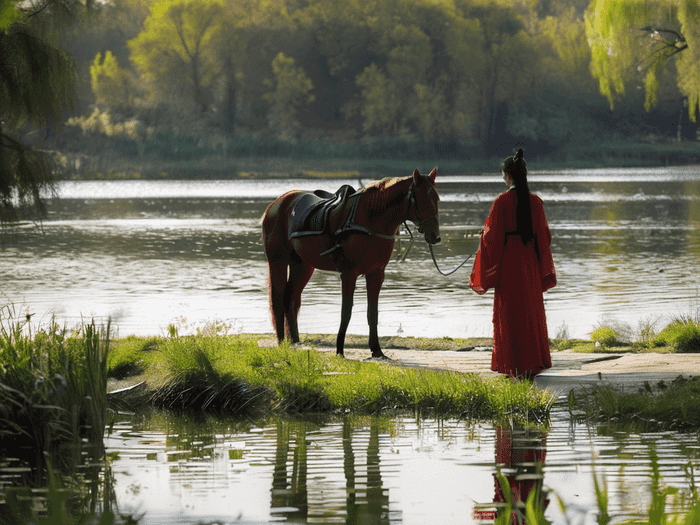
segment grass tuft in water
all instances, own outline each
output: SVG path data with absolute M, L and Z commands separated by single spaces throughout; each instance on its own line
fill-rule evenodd
M 662 381 L 654 385 L 647 383 L 637 392 L 625 392 L 608 385 L 597 386 L 583 391 L 573 402 L 588 420 L 650 431 L 664 429 L 688 431 L 700 429 L 700 413 L 697 409 L 697 401 L 700 397 L 700 378 L 680 376 L 668 384 Z

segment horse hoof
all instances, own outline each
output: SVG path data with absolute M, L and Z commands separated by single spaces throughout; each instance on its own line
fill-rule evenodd
M 380 354 L 374 354 L 369 358 L 366 360 L 371 361 L 391 361 L 393 360 L 384 354 L 382 353 Z
M 338 357 L 344 358 L 345 357 L 343 352 L 337 352 L 336 355 Z

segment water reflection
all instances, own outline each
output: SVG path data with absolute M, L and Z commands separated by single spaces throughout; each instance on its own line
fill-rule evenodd
M 279 421 L 277 425 L 277 443 L 272 485 L 271 513 L 286 518 L 286 521 L 293 523 L 306 523 L 308 511 L 307 474 L 308 468 L 306 428 L 306 422 L 291 423 Z M 288 476 L 288 457 L 292 436 L 294 440 L 291 476 Z
M 474 507 L 472 515 L 477 524 L 490 524 L 503 517 L 506 510 L 507 495 L 503 492 L 510 490 L 512 509 L 512 523 L 519 525 L 526 525 L 525 506 L 529 496 L 534 492 L 533 503 L 544 511 L 550 503 L 542 484 L 544 480 L 543 470 L 546 453 L 546 433 L 543 429 L 520 426 L 508 426 L 498 425 L 496 429 L 495 460 L 496 471 L 494 475 L 495 491 L 493 503 L 477 503 Z
M 365 466 L 358 464 L 359 459 L 354 452 L 352 440 L 353 426 L 347 418 L 342 424 L 342 434 L 343 472 L 345 480 L 345 505 L 335 508 L 332 504 L 320 514 L 328 516 L 332 514 L 338 516 L 345 515 L 344 523 L 348 525 L 367 524 L 389 524 L 389 496 L 382 483 L 379 440 L 380 428 L 379 420 L 373 419 L 370 423 Z M 309 518 L 309 508 L 307 480 L 308 472 L 308 452 L 307 423 L 278 421 L 276 425 L 277 435 L 274 469 L 272 479 L 271 502 L 271 514 L 278 518 L 293 523 L 306 523 Z
M 545 516 L 553 525 L 594 522 L 597 508 L 592 473 L 607 481 L 610 514 L 621 520 L 647 511 L 653 486 L 672 486 L 689 495 L 688 485 L 700 475 L 700 450 L 696 436 L 669 432 L 639 435 L 617 432 L 612 435 L 597 434 L 594 428 L 570 424 L 562 407 L 553 411 L 552 424 L 547 428 L 502 427 L 456 420 L 347 418 L 324 422 L 275 420 L 254 422 L 214 420 L 198 422 L 158 412 L 146 418 L 120 417 L 105 439 L 121 513 L 144 515 L 140 525 L 168 525 L 200 523 L 269 523 L 283 521 L 298 523 L 444 523 L 477 524 L 492 523 L 503 509 L 505 497 L 496 476 L 499 471 L 507 480 L 515 502 L 516 523 L 523 525 L 523 505 L 534 492 L 545 510 Z M 554 490 L 566 507 L 566 514 L 549 500 Z
M 383 489 L 380 462 L 379 435 L 379 424 L 375 418 L 370 426 L 370 432 L 366 455 L 366 483 L 356 482 L 357 472 L 352 444 L 350 423 L 346 420 L 343 425 L 344 472 L 345 473 L 347 497 L 346 508 L 347 515 L 346 524 L 350 525 L 363 524 L 389 524 L 389 500 L 388 491 Z M 364 492 L 360 489 L 364 485 Z

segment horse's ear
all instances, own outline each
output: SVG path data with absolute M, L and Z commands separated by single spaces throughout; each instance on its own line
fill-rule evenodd
M 413 180 L 416 185 L 418 185 L 420 182 L 420 178 L 421 176 L 418 169 L 416 168 L 413 173 Z
M 429 177 L 434 185 L 436 179 L 437 173 L 437 167 L 436 167 L 430 172 Z

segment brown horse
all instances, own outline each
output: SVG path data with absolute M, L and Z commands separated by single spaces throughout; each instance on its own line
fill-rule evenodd
M 438 215 L 439 196 L 435 188 L 436 168 L 427 176 L 422 176 L 416 169 L 412 176 L 401 178 L 388 178 L 373 182 L 356 192 L 346 185 L 335 195 L 319 192 L 290 191 L 282 195 L 268 206 L 262 218 L 264 248 L 269 267 L 269 289 L 272 318 L 278 340 L 283 342 L 286 333 L 293 343 L 299 342 L 297 318 L 301 302 L 301 293 L 316 269 L 340 272 L 342 285 L 341 323 L 337 336 L 337 354 L 343 356 L 346 331 L 352 314 L 353 296 L 357 279 L 361 274 L 366 277 L 368 307 L 369 341 L 372 357 L 386 359 L 380 347 L 377 330 L 378 320 L 378 298 L 400 225 L 408 220 L 416 224 L 428 243 L 433 244 L 440 242 Z

